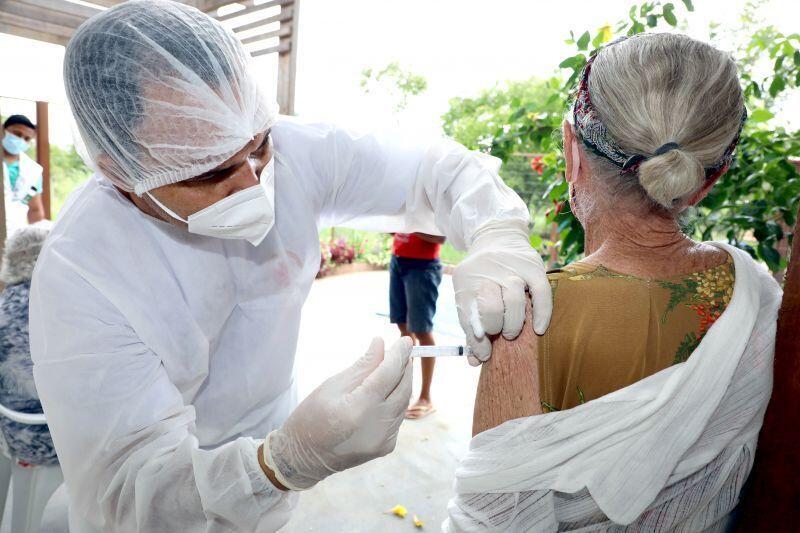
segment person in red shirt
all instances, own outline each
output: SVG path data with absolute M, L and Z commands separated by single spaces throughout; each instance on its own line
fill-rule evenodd
M 390 321 L 398 326 L 401 336 L 409 336 L 421 345 L 435 345 L 432 331 L 439 286 L 442 276 L 442 268 L 439 259 L 440 247 L 446 238 L 422 233 L 405 234 L 395 233 L 393 243 L 393 253 L 390 265 Z M 418 419 L 426 416 L 434 411 L 430 392 L 435 362 L 435 358 L 421 358 L 422 372 L 422 386 L 418 400 L 410 405 L 405 414 L 407 419 Z

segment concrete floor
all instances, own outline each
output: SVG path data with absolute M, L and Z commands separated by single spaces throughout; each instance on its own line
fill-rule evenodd
M 446 505 L 452 494 L 453 474 L 459 458 L 467 449 L 471 433 L 472 409 L 479 371 L 462 359 L 448 358 L 437 361 L 432 391 L 436 412 L 424 419 L 403 422 L 395 452 L 386 457 L 333 476 L 302 495 L 292 520 L 280 531 L 288 533 L 315 531 L 334 532 L 409 532 L 415 530 L 411 518 L 414 513 L 425 523 L 424 529 L 437 532 L 446 515 Z M 388 272 L 370 272 L 332 277 L 315 282 L 304 311 L 298 350 L 297 373 L 301 398 L 328 376 L 345 367 L 365 350 L 372 336 L 381 336 L 389 343 L 400 336 L 384 315 L 388 313 Z M 445 275 L 442 283 L 434 333 L 438 344 L 464 343 L 456 316 L 451 278 Z M 404 520 L 384 512 L 398 504 L 406 506 L 410 514 Z M 415 396 L 419 387 L 420 376 L 418 363 L 415 368 Z
M 471 433 L 472 409 L 479 371 L 459 357 L 437 360 L 432 392 L 436 412 L 421 420 L 403 422 L 396 450 L 388 456 L 331 477 L 301 495 L 293 519 L 280 531 L 286 533 L 309 532 L 411 532 L 416 530 L 412 523 L 412 515 L 416 514 L 424 523 L 424 531 L 438 531 L 445 516 L 457 462 L 467 449 Z M 388 344 L 400 336 L 388 319 L 388 272 L 380 271 L 336 276 L 316 281 L 304 308 L 296 365 L 299 393 L 301 399 L 328 377 L 346 367 L 366 350 L 372 337 L 381 335 Z M 438 344 L 456 344 L 464 342 L 457 320 L 450 275 L 443 278 L 434 331 Z M 42 533 L 64 533 L 63 516 L 46 514 Z M 410 511 L 404 520 L 385 512 L 399 503 Z M 62 503 L 54 507 L 65 509 L 66 496 L 61 490 L 53 497 Z M 414 395 L 418 394 L 420 380 L 419 367 L 415 364 Z M 10 533 L 10 520 L 4 520 L 0 533 Z M 5 516 L 10 516 L 11 498 L 9 494 Z

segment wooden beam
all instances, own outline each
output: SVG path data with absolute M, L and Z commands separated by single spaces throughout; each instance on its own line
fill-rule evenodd
M 64 36 L 70 36 L 74 31 L 85 19 L 81 17 L 40 7 L 36 5 L 26 3 L 20 0 L 0 0 L 0 12 L 16 16 L 24 19 L 28 19 L 31 23 L 23 25 L 35 29 L 40 25 L 51 25 L 55 27 L 65 28 L 66 32 Z M 47 33 L 56 33 L 58 32 L 48 30 Z
M 37 162 L 43 167 L 43 183 L 42 198 L 46 220 L 51 218 L 51 185 L 50 160 L 49 126 L 48 103 L 41 101 L 36 101 L 37 151 Z
M 280 25 L 280 29 L 273 31 L 241 39 L 242 44 L 248 44 L 277 37 L 285 37 L 291 35 L 292 31 L 291 23 L 285 23 Z
M 66 28 L 49 24 L 35 24 L 35 22 L 28 19 L 0 11 L 0 33 L 6 33 L 36 40 L 62 45 L 66 45 L 70 37 L 74 30 L 70 28 Z
M 284 46 L 288 45 L 288 49 L 279 52 L 277 81 L 278 85 L 277 90 L 277 96 L 280 112 L 287 115 L 294 114 L 297 49 L 299 29 L 299 6 L 300 0 L 295 0 L 293 5 L 286 9 L 286 11 L 291 11 L 292 18 L 291 18 L 293 30 L 289 36 L 280 37 L 279 46 Z
M 256 57 L 273 53 L 282 53 L 288 50 L 289 47 L 288 44 L 281 44 L 263 49 L 258 49 L 250 51 L 251 56 Z
M 774 381 L 772 393 L 758 441 L 754 467 L 746 486 L 738 513 L 737 529 L 740 533 L 758 531 L 791 532 L 800 531 L 800 450 L 798 443 L 800 439 L 800 214 L 798 212 L 789 264 L 787 270 L 783 299 L 778 320 L 774 367 Z
M 103 9 L 75 3 L 65 0 L 19 0 L 20 3 L 27 4 L 40 8 L 70 15 L 78 17 L 84 20 L 101 12 Z
M 0 163 L 0 181 L 3 185 L 0 189 L 0 258 L 4 252 L 4 248 L 7 235 L 5 204 L 5 186 L 6 180 L 4 164 Z M 0 157 L 2 157 L 4 162 L 5 151 L 0 146 Z M 4 284 L 0 282 L 0 289 L 4 288 Z M 0 131 L 0 133 L 4 135 L 4 131 Z
M 257 6 L 255 5 L 246 6 L 245 9 L 241 10 L 221 16 L 215 18 L 220 21 L 223 21 L 235 18 L 243 15 L 247 15 L 270 8 L 277 6 L 287 6 L 295 1 L 293 0 L 271 0 Z M 245 3 L 243 2 L 229 2 L 225 4 L 238 3 Z
M 282 10 L 279 14 L 269 17 L 244 24 L 233 28 L 234 33 L 245 31 L 276 22 L 280 22 L 293 19 L 293 13 L 296 8 L 297 0 L 295 2 L 295 6 L 290 6 Z
M 112 7 L 120 3 L 124 0 L 85 0 L 89 3 L 104 7 Z

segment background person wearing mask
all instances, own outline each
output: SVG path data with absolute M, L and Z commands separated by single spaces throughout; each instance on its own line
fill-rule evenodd
M 64 54 L 65 90 L 95 176 L 71 196 L 39 257 L 31 290 L 30 336 L 35 379 L 68 487 L 70 531 L 247 532 L 276 530 L 288 520 L 296 490 L 308 489 L 327 476 L 391 452 L 411 394 L 410 339 L 402 339 L 386 352 L 377 338 L 360 360 L 326 381 L 297 406 L 293 366 L 301 310 L 319 266 L 319 227 L 357 222 L 376 230 L 442 234 L 469 253 L 454 275 L 457 304 L 477 361 L 491 356 L 488 334 L 518 335 L 523 326 L 526 284 L 534 295 L 536 330 L 545 330 L 552 304 L 542 261 L 527 242 L 528 208 L 499 178 L 497 159 L 470 152 L 450 140 L 417 147 L 352 133 L 327 125 L 305 125 L 276 115 L 251 77 L 243 45 L 216 21 L 190 6 L 163 0 L 137 0 L 115 6 L 90 19 L 77 30 Z
M 25 153 L 36 135 L 36 127 L 25 115 L 10 115 L 3 124 L 4 136 L 2 141 L 3 149 L 3 156 L 6 217 L 6 235 L 12 235 L 17 229 L 44 219 L 44 208 L 41 197 L 42 187 L 42 167 Z

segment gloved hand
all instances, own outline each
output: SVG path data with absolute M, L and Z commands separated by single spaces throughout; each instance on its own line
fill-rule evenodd
M 400 425 L 409 402 L 412 385 L 412 366 L 409 361 L 412 345 L 411 339 L 405 336 L 395 343 L 384 356 L 384 341 L 378 337 L 373 340 L 367 353 L 347 369 L 328 379 L 303 400 L 281 427 L 268 435 L 263 447 L 263 459 L 280 483 L 292 490 L 308 489 L 327 476 L 388 454 L 394 449 Z
M 549 324 L 552 311 L 552 296 L 544 265 L 539 255 L 530 245 L 527 228 L 519 222 L 502 221 L 485 224 L 476 232 L 466 258 L 454 269 L 453 276 L 456 304 L 460 323 L 466 334 L 468 344 L 472 349 L 474 356 L 470 356 L 470 364 L 476 366 L 490 357 L 492 347 L 488 335 L 502 333 L 505 338 L 513 339 L 521 332 L 525 317 L 526 285 L 531 294 L 533 310 L 533 327 L 536 333 L 543 335 Z

